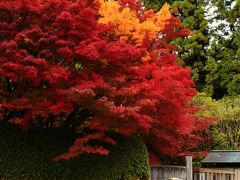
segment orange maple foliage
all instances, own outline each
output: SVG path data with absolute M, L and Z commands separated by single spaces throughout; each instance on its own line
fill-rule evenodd
M 107 1 L 101 0 L 100 2 L 99 13 L 101 16 L 98 23 L 107 24 L 111 24 L 113 27 L 113 32 L 116 36 L 115 38 L 118 40 L 133 44 L 138 47 L 142 47 L 144 43 L 143 44 L 144 40 L 147 36 L 148 41 L 152 41 L 156 40 L 160 33 L 164 28 L 168 21 L 172 16 L 169 10 L 171 5 L 165 4 L 159 12 L 154 14 L 152 10 L 140 13 L 139 11 L 132 10 L 128 7 L 122 7 L 118 1 Z M 140 16 L 143 17 L 145 18 L 140 18 Z

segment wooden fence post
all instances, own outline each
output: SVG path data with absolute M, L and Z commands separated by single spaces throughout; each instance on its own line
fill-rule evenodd
M 235 178 L 236 180 L 240 180 L 240 169 L 238 168 L 236 168 L 235 171 Z
M 192 164 L 192 155 L 186 155 L 185 159 L 186 161 L 186 173 L 187 175 L 186 178 L 187 176 L 186 180 L 192 180 L 193 175 Z

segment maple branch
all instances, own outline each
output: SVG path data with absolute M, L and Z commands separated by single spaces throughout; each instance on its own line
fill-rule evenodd
M 7 122 L 13 119 L 14 118 L 22 116 L 24 112 L 24 110 L 20 111 L 9 111 L 9 110 L 5 108 L 4 111 L 4 115 L 2 119 L 1 120 L 1 121 L 6 122 Z
M 71 112 L 68 116 L 65 122 L 64 126 L 68 127 L 70 126 L 75 128 L 79 126 L 85 122 L 89 120 L 89 118 L 93 115 L 92 111 L 91 111 L 88 109 L 81 109 L 77 107 L 75 107 L 74 111 Z

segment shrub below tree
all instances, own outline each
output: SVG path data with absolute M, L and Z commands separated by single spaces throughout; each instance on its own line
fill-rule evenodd
M 72 144 L 77 135 L 68 129 L 48 129 L 36 128 L 25 134 L 19 127 L 0 122 L 0 179 L 8 180 L 9 179 L 46 179 L 91 180 L 105 180 L 130 179 L 133 177 L 138 177 L 141 179 L 148 179 L 149 175 L 149 167 L 147 150 L 145 144 L 137 137 L 126 138 L 119 136 L 115 137 L 118 141 L 118 146 L 110 146 L 111 152 L 108 156 L 96 154 L 95 155 L 85 154 L 80 155 L 80 157 L 69 160 L 55 161 L 52 160 L 54 157 L 66 151 Z

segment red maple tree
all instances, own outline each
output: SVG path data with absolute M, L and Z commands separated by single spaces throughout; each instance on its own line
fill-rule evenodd
M 15 0 L 7 1 L 0 0 L 0 99 L 1 121 L 7 121 L 17 123 L 27 129 L 35 125 L 41 126 L 45 128 L 64 126 L 75 128 L 79 133 L 79 137 L 66 154 L 62 155 L 56 159 L 68 159 L 83 153 L 96 153 L 107 154 L 109 151 L 100 146 L 92 146 L 87 143 L 95 139 L 115 144 L 114 140 L 106 133 L 111 132 L 127 136 L 140 135 L 157 151 L 167 154 L 175 154 L 185 150 L 186 136 L 191 135 L 190 140 L 196 137 L 191 133 L 198 128 L 194 114 L 195 108 L 188 103 L 196 93 L 189 69 L 181 67 L 176 61 L 177 56 L 173 52 L 178 49 L 168 42 L 180 36 L 186 36 L 189 32 L 183 28 L 179 19 L 172 16 L 165 23 L 164 27 L 158 33 L 156 37 L 150 41 L 147 34 L 140 45 L 130 40 L 126 41 L 121 40 L 119 34 L 114 33 L 114 25 L 110 23 L 106 24 L 100 23 L 99 5 L 97 1 L 78 0 L 74 1 L 68 0 Z M 119 1 L 123 9 L 127 7 L 133 12 L 138 12 L 139 24 L 154 15 L 154 11 L 145 11 L 139 1 Z M 141 60 L 149 54 L 148 60 Z M 121 13 L 121 8 L 118 12 L 112 13 Z M 192 143 L 192 147 L 196 144 Z

